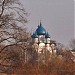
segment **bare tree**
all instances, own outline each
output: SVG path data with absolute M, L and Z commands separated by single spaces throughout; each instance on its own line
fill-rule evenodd
M 28 36 L 27 38 L 27 36 L 26 29 L 24 28 L 27 21 L 26 16 L 27 14 L 21 3 L 20 4 L 19 0 L 0 0 L 0 9 L 1 7 L 0 14 L 0 44 L 1 44 L 5 43 L 6 45 L 10 44 L 8 45 L 13 44 L 17 44 L 22 42 L 27 41 Z M 1 50 L 0 52 L 1 54 Z
M 0 70 L 1 72 L 5 72 L 5 73 L 10 71 L 11 72 L 10 70 L 13 70 L 9 68 L 13 68 L 14 66 L 18 66 L 15 64 L 20 64 L 22 60 L 21 59 L 22 57 L 23 59 L 22 54 L 23 56 L 26 49 L 29 45 L 30 40 L 30 36 L 29 33 L 27 33 L 25 25 L 27 22 L 27 13 L 20 2 L 18 1 L 20 0 L 0 0 Z M 16 50 L 19 50 L 20 48 L 20 51 L 19 52 Z M 17 49 L 18 47 L 19 49 Z

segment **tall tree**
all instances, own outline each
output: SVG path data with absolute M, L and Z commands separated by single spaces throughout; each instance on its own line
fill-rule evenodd
M 17 64 L 16 62 L 19 62 L 20 63 L 20 61 L 19 61 L 21 56 L 25 54 L 24 53 L 29 44 L 29 39 L 30 41 L 29 37 L 29 33 L 27 33 L 25 26 L 25 25 L 27 22 L 27 13 L 24 8 L 22 4 L 21 4 L 19 0 L 0 0 L 0 71 L 3 72 L 8 72 L 9 74 L 9 69 L 16 65 Z M 19 52 L 17 50 L 17 48 L 21 50 L 20 53 L 21 51 L 20 55 Z M 15 65 L 14 62 L 15 63 L 16 63 Z M 12 65 L 13 63 L 14 65 Z

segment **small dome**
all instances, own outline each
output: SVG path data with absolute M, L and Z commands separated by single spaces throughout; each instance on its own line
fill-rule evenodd
M 47 33 L 45 36 L 45 38 L 50 38 L 50 35 Z
M 33 32 L 32 38 L 38 38 L 38 36 L 36 32 L 34 34 Z
M 43 28 L 41 22 L 39 27 L 38 25 L 37 31 L 36 29 L 37 35 L 45 35 L 46 34 L 46 30 Z

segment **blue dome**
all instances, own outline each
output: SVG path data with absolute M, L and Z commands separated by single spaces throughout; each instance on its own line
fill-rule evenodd
M 42 27 L 41 22 L 39 27 L 38 25 L 37 31 L 36 29 L 37 35 L 45 35 L 46 34 L 46 30 Z
M 45 36 L 45 38 L 50 38 L 50 35 L 47 33 Z
M 32 38 L 38 38 L 38 36 L 36 32 L 34 34 L 33 32 Z

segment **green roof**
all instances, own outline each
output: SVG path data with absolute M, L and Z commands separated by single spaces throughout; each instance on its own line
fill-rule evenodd
M 74 50 L 70 50 L 73 52 L 75 52 L 75 49 L 72 49 Z

